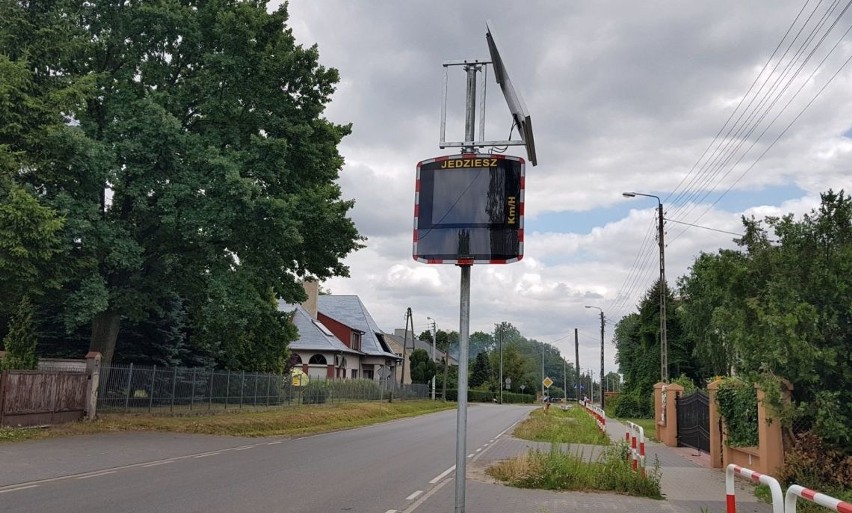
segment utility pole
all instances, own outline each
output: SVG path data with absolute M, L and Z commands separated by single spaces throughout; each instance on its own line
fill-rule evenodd
M 659 271 L 660 289 L 660 339 L 661 361 L 661 381 L 667 384 L 669 380 L 668 365 L 667 332 L 666 312 L 667 290 L 665 276 L 665 262 L 664 221 L 664 212 L 662 202 L 658 196 L 634 192 L 624 192 L 622 196 L 631 198 L 637 196 L 641 196 L 655 198 L 658 202 L 658 233 L 660 272 Z
M 412 338 L 414 337 L 413 330 L 413 325 L 412 312 L 409 306 L 406 311 L 405 318 L 405 329 L 403 349 L 403 354 L 402 369 L 400 385 L 401 387 L 404 386 L 405 374 L 407 341 L 409 329 L 409 322 L 411 322 L 412 332 Z
M 435 358 L 436 336 L 436 325 L 435 320 L 430 317 L 426 318 L 431 321 L 432 346 L 431 349 L 431 359 L 434 364 Z M 431 380 L 431 398 L 434 402 L 435 399 L 436 385 L 436 373 Z
M 601 334 L 600 368 L 600 389 L 601 393 L 600 398 L 601 409 L 605 408 L 604 391 L 603 389 L 604 385 L 604 354 L 605 344 L 604 339 L 605 331 L 605 319 L 604 312 L 601 308 L 594 306 L 584 306 L 588 309 L 591 308 L 600 310 Z
M 579 404 L 580 398 L 580 385 L 581 381 L 579 359 L 579 351 L 578 330 L 579 329 L 575 328 L 575 361 L 576 365 L 575 372 L 576 378 L 575 387 L 576 399 Z

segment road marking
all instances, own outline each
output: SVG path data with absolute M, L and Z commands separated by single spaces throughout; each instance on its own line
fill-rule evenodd
M 4 493 L 18 491 L 36 487 L 39 485 L 28 485 L 26 486 L 19 486 L 17 487 L 0 490 L 0 494 Z
M 415 499 L 423 493 L 423 491 L 421 490 L 419 490 L 406 497 L 406 500 L 413 500 Z
M 174 460 L 165 460 L 167 461 L 162 461 L 150 463 L 148 464 L 142 465 L 143 468 L 145 468 L 162 465 L 167 464 L 174 463 Z
M 233 450 L 238 451 L 246 450 L 251 448 L 256 447 L 253 445 L 249 445 L 245 446 L 242 446 L 234 448 L 233 449 Z
M 267 445 L 272 445 L 281 444 L 285 441 L 282 440 L 280 441 L 268 442 Z
M 483 450 L 482 446 L 481 448 L 477 448 L 476 451 L 477 452 L 481 452 Z
M 417 508 L 421 505 L 430 497 L 451 481 L 450 479 L 446 479 L 431 489 L 401 513 L 411 513 Z
M 196 458 L 201 458 L 210 456 L 217 455 L 221 454 L 221 452 L 211 452 L 209 453 L 205 453 L 194 455 L 191 457 L 198 459 Z
M 473 453 L 472 453 L 468 455 L 467 458 L 472 458 L 476 455 Z
M 393 509 L 389 510 L 384 513 L 397 513 L 397 510 Z
M 77 477 L 77 479 L 81 479 L 79 480 L 85 479 L 94 478 L 116 473 L 115 469 L 110 471 L 106 471 Z
M 434 484 L 441 480 L 456 469 L 455 465 L 454 465 L 449 468 L 428 482 L 431 484 Z

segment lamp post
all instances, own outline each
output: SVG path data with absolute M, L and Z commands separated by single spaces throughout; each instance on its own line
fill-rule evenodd
M 586 305 L 585 308 L 589 309 L 591 308 L 600 310 L 601 334 L 601 350 L 600 354 L 601 358 L 600 365 L 600 372 L 601 380 L 600 384 L 601 390 L 601 394 L 600 399 L 601 409 L 605 409 L 604 388 L 604 383 L 603 385 L 604 377 L 604 335 L 605 319 L 603 310 L 599 307 Z
M 436 332 L 436 325 L 435 321 L 431 317 L 427 317 L 427 320 L 431 321 L 432 344 L 431 351 L 431 358 L 434 364 L 435 358 Z M 435 398 L 436 380 L 436 375 L 433 375 L 431 382 L 431 398 L 434 402 Z
M 661 357 L 661 381 L 667 383 L 669 379 L 668 370 L 667 334 L 666 323 L 666 293 L 664 243 L 664 219 L 663 206 L 662 202 L 658 196 L 634 192 L 624 192 L 622 196 L 632 198 L 638 196 L 648 197 L 657 199 L 658 205 L 658 238 L 660 258 L 660 331 Z

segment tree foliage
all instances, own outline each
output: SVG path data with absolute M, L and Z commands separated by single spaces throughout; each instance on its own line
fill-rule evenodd
M 415 349 L 409 357 L 410 363 L 412 383 L 421 384 L 426 384 L 436 375 L 437 367 L 436 363 L 432 361 L 425 349 Z
M 4 357 L 0 362 L 0 368 L 6 369 L 27 370 L 37 369 L 38 359 L 36 352 L 37 337 L 33 326 L 33 305 L 25 295 L 21 300 L 17 309 L 11 319 L 8 333 L 3 341 L 6 353 Z
M 469 387 L 479 387 L 493 380 L 492 371 L 488 356 L 485 352 L 479 352 L 473 362 L 472 370 L 469 382 Z
M 280 366 L 291 331 L 277 313 L 277 297 L 294 303 L 304 298 L 298 281 L 307 275 L 320 279 L 348 273 L 341 259 L 359 246 L 359 236 L 347 213 L 353 202 L 342 200 L 336 180 L 343 161 L 336 147 L 351 127 L 333 124 L 321 116 L 338 80 L 337 71 L 319 65 L 317 48 L 298 46 L 287 26 L 286 5 L 268 12 L 266 2 L 108 2 L 104 1 L 32 3 L 1 0 L 0 5 L 0 171 L 24 190 L 37 192 L 44 219 L 24 232 L 53 248 L 43 226 L 65 219 L 58 232 L 60 253 L 51 269 L 36 269 L 42 283 L 62 282 L 61 301 L 51 302 L 69 334 L 85 324 L 91 326 L 91 347 L 110 361 L 117 339 L 130 356 L 160 352 L 167 358 L 203 360 L 230 368 L 271 369 Z M 183 335 L 160 338 L 161 349 L 151 351 L 128 344 L 122 327 L 147 325 L 167 318 Z M 26 197 L 6 198 L 6 205 Z

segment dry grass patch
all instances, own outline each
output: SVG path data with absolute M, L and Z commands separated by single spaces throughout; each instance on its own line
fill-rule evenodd
M 41 429 L 3 429 L 0 433 L 0 442 L 70 435 L 123 431 L 153 431 L 253 437 L 264 436 L 288 436 L 321 433 L 357 427 L 455 408 L 455 403 L 425 401 L 408 401 L 392 403 L 347 403 L 327 405 L 296 406 L 280 409 L 250 412 L 220 412 L 204 415 L 163 416 L 144 414 L 106 414 L 91 422 L 84 421 Z M 12 432 L 7 437 L 2 436 L 5 431 Z

